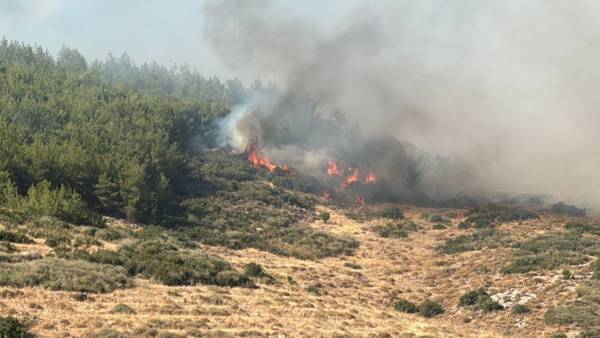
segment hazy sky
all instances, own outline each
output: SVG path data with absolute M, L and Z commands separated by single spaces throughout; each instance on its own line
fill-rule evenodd
M 207 0 L 175 0 L 171 1 L 151 0 L 0 0 L 0 35 L 9 39 L 35 43 L 55 53 L 63 45 L 77 49 L 89 58 L 105 58 L 110 52 L 117 56 L 126 51 L 137 62 L 154 61 L 164 65 L 185 64 L 193 67 L 207 75 L 217 75 L 234 76 L 222 66 L 213 51 L 204 40 L 202 32 L 203 26 L 203 14 Z M 297 1 L 291 0 L 278 1 L 296 15 L 306 18 L 322 29 L 330 29 L 360 1 L 354 0 L 332 0 L 328 1 L 310 0 Z

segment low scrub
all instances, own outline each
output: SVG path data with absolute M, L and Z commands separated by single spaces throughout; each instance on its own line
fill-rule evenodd
M 78 260 L 69 260 L 53 258 L 46 258 L 32 261 L 13 264 L 0 264 L 0 285 L 14 287 L 26 287 L 41 286 L 51 290 L 74 291 L 97 292 L 97 293 L 110 292 L 118 288 L 122 288 L 127 287 L 131 284 L 124 269 L 106 264 L 99 264 Z
M 19 233 L 2 230 L 0 230 L 0 241 L 3 241 L 12 243 L 29 244 L 33 243 L 33 240 L 27 236 Z
M 5 338 L 24 338 L 29 336 L 26 329 L 25 325 L 21 323 L 18 319 L 8 316 L 10 317 L 0 317 L 0 337 Z
M 496 301 L 493 300 L 487 292 L 483 289 L 473 290 L 462 295 L 459 300 L 459 306 L 472 308 L 480 310 L 484 312 L 491 312 L 505 309 L 504 307 Z
M 584 285 L 577 288 L 577 300 L 570 304 L 567 304 L 549 309 L 544 315 L 544 321 L 548 324 L 571 325 L 576 325 L 582 328 L 585 332 L 581 336 L 592 337 L 598 337 L 591 334 L 593 332 L 598 332 L 597 330 L 600 326 L 600 304 L 598 300 L 600 300 L 600 280 L 590 280 Z
M 504 234 L 493 229 L 478 229 L 472 234 L 459 236 L 448 240 L 438 248 L 439 251 L 446 254 L 454 254 L 469 251 L 481 250 L 485 247 L 490 248 L 494 248 L 499 246 L 508 245 L 509 241 Z
M 559 203 L 552 204 L 550 208 L 550 209 L 553 213 L 570 216 L 575 217 L 582 217 L 586 216 L 586 211 L 587 210 L 578 208 L 575 206 L 566 204 L 562 202 L 557 202 Z
M 406 313 L 414 313 L 418 312 L 417 305 L 414 303 L 407 300 L 402 299 L 394 303 L 394 306 L 395 310 Z
M 388 207 L 383 209 L 382 209 L 371 213 L 371 218 L 384 218 L 394 220 L 400 220 L 404 218 L 404 215 L 402 209 L 398 207 Z
M 463 227 L 486 228 L 493 227 L 499 224 L 509 222 L 520 221 L 540 218 L 537 214 L 524 208 L 495 204 L 490 204 L 483 206 L 471 209 L 465 221 Z
M 515 245 L 516 250 L 513 254 L 512 262 L 503 271 L 507 273 L 524 273 L 537 270 L 549 270 L 568 265 L 577 265 L 585 263 L 590 260 L 589 256 L 598 256 L 600 253 L 600 243 L 597 238 L 576 232 L 569 232 L 565 233 L 560 233 L 540 235 Z
M 372 228 L 380 237 L 389 238 L 404 238 L 408 237 L 409 233 L 417 230 L 418 226 L 414 223 L 409 221 L 410 222 L 394 223 L 388 223 L 381 225 L 377 225 Z
M 427 300 L 417 305 L 417 310 L 419 314 L 420 315 L 427 318 L 431 318 L 440 315 L 444 313 L 444 310 L 441 304 L 431 300 Z
M 66 257 L 84 259 L 96 263 L 115 265 L 124 267 L 129 275 L 141 274 L 162 284 L 174 286 L 182 285 L 209 284 L 224 286 L 254 286 L 250 279 L 242 274 L 235 272 L 228 263 L 216 257 L 200 253 L 189 253 L 165 242 L 157 241 L 142 241 L 132 245 L 123 247 L 116 251 L 101 250 L 91 254 L 84 251 L 78 251 L 62 254 Z

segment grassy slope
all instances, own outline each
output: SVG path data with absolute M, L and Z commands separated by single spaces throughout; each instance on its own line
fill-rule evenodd
M 104 329 L 113 328 L 136 336 L 170 332 L 185 335 L 222 332 L 224 336 L 285 334 L 289 336 L 330 336 L 334 335 L 371 336 L 387 334 L 394 336 L 410 335 L 448 336 L 549 336 L 557 331 L 566 332 L 568 328 L 544 323 L 543 316 L 548 308 L 575 300 L 575 286 L 583 284 L 591 269 L 589 264 L 569 268 L 578 278 L 564 281 L 560 269 L 522 274 L 504 274 L 499 272 L 512 260 L 512 249 L 505 247 L 445 255 L 436 248 L 446 240 L 474 230 L 460 230 L 456 226 L 462 218 L 453 218 L 446 230 L 434 230 L 430 221 L 422 215 L 430 210 L 406 207 L 406 218 L 416 222 L 420 229 L 410 233 L 408 240 L 379 237 L 372 228 L 382 220 L 358 222 L 344 217 L 342 210 L 330 210 L 333 219 L 327 224 L 315 220 L 311 226 L 358 239 L 361 244 L 355 255 L 328 258 L 315 261 L 285 257 L 254 249 L 235 250 L 217 246 L 202 246 L 203 251 L 222 257 L 240 270 L 248 262 L 258 262 L 276 281 L 258 280 L 259 289 L 230 288 L 202 285 L 190 287 L 167 287 L 136 278 L 135 287 L 92 296 L 93 300 L 81 302 L 72 299 L 70 293 L 48 291 L 38 288 L 2 289 L 16 291 L 1 299 L 0 315 L 15 315 L 22 318 L 36 318 L 31 331 L 42 336 L 56 336 L 68 332 L 77 337 L 93 331 L 106 336 Z M 458 307 L 458 299 L 463 293 L 483 286 L 492 294 L 512 290 L 536 295 L 526 304 L 532 311 L 525 315 L 514 314 L 509 310 L 485 314 Z M 544 214 L 540 219 L 498 225 L 498 231 L 509 233 L 512 238 L 522 239 L 549 232 L 562 231 L 566 219 Z M 393 300 L 403 298 L 417 302 L 427 298 L 440 301 L 446 310 L 445 315 L 429 320 L 393 311 Z M 111 311 L 119 302 L 134 308 L 135 314 L 116 314 Z M 48 251 L 42 244 L 16 244 L 19 249 L 34 251 Z M 306 290 L 312 286 L 319 294 Z

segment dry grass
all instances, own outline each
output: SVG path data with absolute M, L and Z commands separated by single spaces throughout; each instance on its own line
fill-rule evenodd
M 341 336 L 364 337 L 409 337 L 422 336 L 445 337 L 543 337 L 559 331 L 567 332 L 569 328 L 544 325 L 543 314 L 549 307 L 575 299 L 575 286 L 584 283 L 583 279 L 563 280 L 559 270 L 525 274 L 507 275 L 499 272 L 511 260 L 510 249 L 500 248 L 445 255 L 435 249 L 445 240 L 471 231 L 456 228 L 461 219 L 459 210 L 445 230 L 431 230 L 431 224 L 423 215 L 432 211 L 405 206 L 405 217 L 419 225 L 419 230 L 410 233 L 407 239 L 382 238 L 371 230 L 376 221 L 361 223 L 345 218 L 341 210 L 320 207 L 318 211 L 327 211 L 332 215 L 328 224 L 316 220 L 311 226 L 340 234 L 353 236 L 361 242 L 355 255 L 311 261 L 279 256 L 253 249 L 233 250 L 221 247 L 202 246 L 203 251 L 219 255 L 240 269 L 252 262 L 260 264 L 275 280 L 258 281 L 259 289 L 227 288 L 202 285 L 190 287 L 168 287 L 137 279 L 135 288 L 119 290 L 106 294 L 91 295 L 87 301 L 77 301 L 69 292 L 53 292 L 39 288 L 5 289 L 0 290 L 0 316 L 13 315 L 32 324 L 31 332 L 42 337 L 68 336 L 105 336 L 119 331 L 128 336 L 249 336 L 324 337 Z M 457 306 L 462 293 L 483 287 L 491 294 L 514 290 L 521 294 L 530 293 L 536 296 L 527 302 L 530 313 L 522 315 L 506 310 L 486 314 Z M 565 218 L 543 214 L 540 219 L 500 225 L 498 231 L 509 231 L 516 239 L 561 229 Z M 446 313 L 438 317 L 427 319 L 393 310 L 393 302 L 401 298 L 416 302 L 431 298 L 443 304 Z M 589 266 L 570 267 L 574 275 L 587 276 Z M 131 313 L 114 313 L 116 304 L 123 304 L 132 309 Z M 306 291 L 312 285 L 319 293 Z M 362 269 L 353 269 L 357 264 Z

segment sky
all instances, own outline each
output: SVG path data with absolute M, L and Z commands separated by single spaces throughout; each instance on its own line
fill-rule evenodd
M 125 52 L 138 63 L 157 61 L 161 65 L 187 65 L 208 76 L 213 75 L 231 77 L 240 75 L 223 66 L 214 52 L 206 42 L 202 32 L 206 0 L 176 0 L 170 1 L 150 0 L 0 0 L 0 37 L 36 44 L 55 53 L 63 46 L 77 49 L 88 59 L 105 58 L 109 53 L 120 55 Z M 355 0 L 334 0 L 330 1 L 306 0 L 301 1 L 281 0 L 280 3 L 296 16 L 307 18 L 321 29 L 330 29 L 359 2 Z

